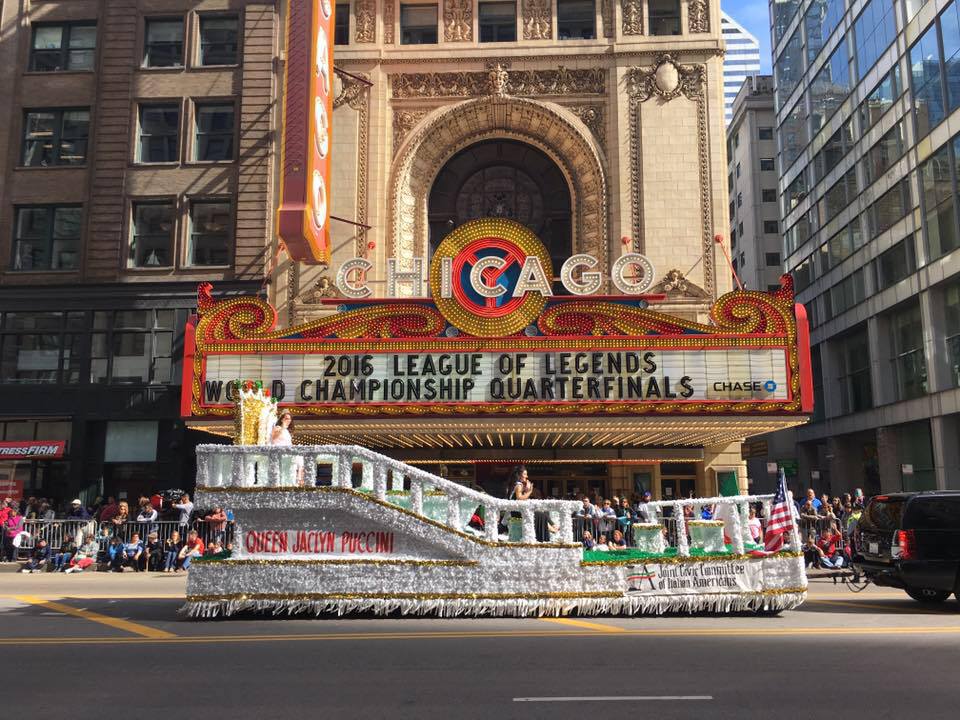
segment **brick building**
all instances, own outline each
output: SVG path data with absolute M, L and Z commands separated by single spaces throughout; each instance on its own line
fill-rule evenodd
M 212 281 L 223 291 L 256 292 L 261 289 L 271 217 L 272 140 L 275 87 L 274 61 L 277 17 L 273 3 L 165 0 L 83 0 L 66 2 L 4 3 L 0 20 L 0 94 L 7 100 L 0 109 L 0 306 L 2 313 L 2 398 L 0 402 L 0 441 L 65 440 L 64 457 L 0 462 L 0 477 L 26 491 L 68 500 L 73 494 L 143 490 L 192 482 L 191 440 L 178 416 L 183 326 L 195 302 L 197 282 Z

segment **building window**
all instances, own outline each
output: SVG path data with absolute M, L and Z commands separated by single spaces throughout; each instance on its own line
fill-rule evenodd
M 146 24 L 143 66 L 152 68 L 169 67 L 179 67 L 183 65 L 184 31 L 184 25 L 182 17 L 174 19 L 147 19 Z
M 674 35 L 680 35 L 680 0 L 648 0 L 648 7 L 650 30 L 651 35 L 657 36 Z
M 180 108 L 179 104 L 163 104 L 161 105 L 141 105 L 139 109 L 139 137 L 137 163 L 170 163 L 179 161 L 179 140 Z
M 776 189 L 761 189 L 761 196 L 762 202 L 767 203 L 775 203 L 777 199 Z
M 816 134 L 839 107 L 849 94 L 852 88 L 846 42 L 841 42 L 825 64 L 812 81 L 810 89 L 812 134 Z
M 775 235 L 779 233 L 779 222 L 776 220 L 763 220 L 763 230 L 764 234 L 773 234 Z
M 784 197 L 784 202 L 783 215 L 787 214 L 797 206 L 802 199 L 806 197 L 808 190 L 807 178 L 805 170 L 797 175 L 788 187 Z
M 335 9 L 334 45 L 349 45 L 349 39 L 350 3 L 336 3 Z
M 773 127 L 760 127 L 758 130 L 758 140 L 773 140 Z
M 4 312 L 2 329 L 0 333 L 0 384 L 34 384 L 79 383 L 80 348 L 85 322 L 84 312 L 21 312 Z M 8 424 L 8 439 L 33 439 L 33 434 L 29 438 L 11 437 Z
M 86 160 L 89 125 L 89 109 L 43 109 L 45 110 L 26 110 L 24 124 L 25 130 L 21 165 L 29 167 L 41 167 L 57 165 L 77 165 L 84 164 Z
M 135 202 L 133 206 L 130 239 L 130 250 L 127 264 L 128 268 L 155 268 L 172 266 L 175 222 L 175 210 L 172 202 Z
M 733 218 L 735 214 L 736 210 L 735 200 L 731 200 L 729 204 L 729 215 Z
M 950 366 L 952 383 L 954 387 L 960 387 L 960 283 L 955 283 L 946 288 L 944 293 L 945 307 L 945 339 L 948 361 Z
M 738 234 L 742 239 L 744 236 L 744 230 L 743 223 L 739 221 L 738 226 Z
M 933 23 L 917 43 L 909 49 L 909 59 L 911 70 L 911 88 L 913 96 L 913 106 L 917 137 L 921 138 L 928 134 L 932 128 L 939 124 L 945 117 L 945 106 L 941 81 L 940 48 L 936 23 Z
M 736 204 L 738 208 L 742 206 L 742 193 L 738 191 L 736 199 Z
M 927 373 L 923 348 L 923 329 L 919 304 L 915 302 L 907 308 L 894 313 L 890 317 L 891 346 L 893 351 L 892 362 L 896 384 L 897 400 L 906 400 L 922 396 L 927 393 Z
M 776 105 L 778 109 L 784 106 L 800 82 L 804 69 L 804 53 L 800 27 L 798 27 L 774 63 L 774 72 L 776 80 Z M 803 119 L 806 120 L 805 108 L 799 107 L 803 104 L 801 99 L 795 108 L 795 112 L 799 110 L 803 113 Z
M 438 9 L 436 4 L 402 4 L 400 10 L 400 22 L 401 44 L 437 44 Z
M 741 163 L 737 161 L 735 169 L 735 176 L 740 179 L 741 173 Z
M 882 53 L 889 47 L 896 37 L 895 3 L 885 0 L 869 0 L 854 23 L 853 42 L 852 46 L 856 49 L 858 79 L 863 78 L 874 65 Z
M 942 31 L 945 83 L 947 90 L 948 113 L 954 111 L 960 104 L 960 3 L 954 1 L 942 14 L 939 20 Z
M 77 71 L 94 69 L 96 42 L 96 23 L 48 24 L 38 24 L 33 26 L 32 40 L 29 67 L 31 71 L 48 72 L 69 70 Z
M 94 312 L 94 330 L 91 340 L 91 382 L 108 384 L 167 384 L 173 381 L 172 366 L 174 329 L 176 312 L 172 310 L 120 310 Z
M 769 172 L 775 171 L 775 164 L 773 158 L 760 158 L 760 171 L 771 171 Z
M 80 206 L 24 206 L 15 209 L 13 252 L 11 269 L 15 271 L 72 270 L 79 268 L 79 255 L 82 213 Z
M 782 123 L 779 130 L 782 166 L 786 170 L 795 161 L 809 141 L 809 125 L 805 105 L 802 98 L 795 103 L 792 110 Z
M 861 135 L 865 134 L 886 112 L 900 96 L 903 88 L 900 75 L 900 66 L 897 62 L 890 71 L 862 102 L 859 109 Z
M 239 20 L 237 16 L 209 15 L 201 15 L 199 19 L 200 43 L 200 65 L 205 66 L 232 65 L 237 64 L 238 56 Z
M 950 143 L 947 143 L 929 157 L 920 167 L 920 184 L 923 200 L 928 241 L 931 259 L 938 258 L 959 246 L 954 193 L 954 184 L 950 151 Z M 960 138 L 954 140 L 955 147 L 959 150 Z
M 779 253 L 775 252 L 766 252 L 765 255 L 765 263 L 767 267 L 775 267 L 780 265 L 781 261 Z
M 733 173 L 728 173 L 728 192 L 732 192 L 734 187 Z
M 906 215 L 913 205 L 911 195 L 909 178 L 904 178 L 876 201 L 868 210 L 867 215 L 871 238 L 875 236 L 889 228 Z
M 810 286 L 813 280 L 814 274 L 813 259 L 812 256 L 806 259 L 795 267 L 792 273 L 796 290 L 796 292 L 800 292 Z
M 912 234 L 880 255 L 876 263 L 876 269 L 878 289 L 882 290 L 895 284 L 906 278 L 916 270 L 916 261 L 914 239 Z
M 839 316 L 865 299 L 865 287 L 863 270 L 859 269 L 830 289 L 825 305 L 828 319 Z
M 826 191 L 820 203 L 822 223 L 825 224 L 838 215 L 846 206 L 854 201 L 857 195 L 858 189 L 856 170 L 855 166 L 849 169 L 844 175 Z
M 731 249 L 735 249 L 737 242 L 737 233 L 736 229 L 732 229 L 730 235 Z
M 865 175 L 867 184 L 873 183 L 878 179 L 904 154 L 904 142 L 902 122 L 898 122 L 869 150 L 864 160 Z
M 870 368 L 871 364 L 867 329 L 863 327 L 858 331 L 840 340 L 840 355 L 841 413 L 846 414 L 870 409 L 873 405 Z
M 233 144 L 235 115 L 233 104 L 197 104 L 195 114 L 195 161 L 216 161 L 233 160 L 234 154 Z
M 826 43 L 832 33 L 841 21 L 845 11 L 845 0 L 816 0 L 809 5 L 804 21 L 806 31 L 808 63 L 812 63 Z
M 862 245 L 862 235 L 859 225 L 859 221 L 855 220 L 831 237 L 826 244 L 827 252 L 824 257 L 823 270 L 835 267 Z
M 516 2 L 491 1 L 491 2 L 479 2 L 478 14 L 479 42 L 511 42 L 516 40 Z
M 188 251 L 188 264 L 194 266 L 222 266 L 228 264 L 231 242 L 232 215 L 230 201 L 190 201 L 190 235 Z
M 595 9 L 593 0 L 557 0 L 557 20 L 558 36 L 559 40 L 578 39 L 589 40 L 596 38 L 595 27 Z

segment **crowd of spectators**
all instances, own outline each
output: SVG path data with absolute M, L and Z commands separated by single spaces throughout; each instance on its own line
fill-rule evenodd
M 117 572 L 131 571 L 179 572 L 188 570 L 193 559 L 200 556 L 217 554 L 231 549 L 232 514 L 219 507 L 198 511 L 186 493 L 179 493 L 171 499 L 141 497 L 133 512 L 127 499 L 118 501 L 113 497 L 99 498 L 89 507 L 76 498 L 60 513 L 55 512 L 50 499 L 29 497 L 17 502 L 8 497 L 0 505 L 0 560 L 7 562 L 22 562 L 21 572 L 27 573 L 51 571 L 69 573 L 82 572 L 90 567 Z

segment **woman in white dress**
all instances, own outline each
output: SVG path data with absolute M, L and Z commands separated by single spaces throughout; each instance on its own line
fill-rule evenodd
M 283 412 L 279 418 L 277 424 L 272 430 L 270 440 L 270 445 L 281 447 L 293 447 L 292 435 L 293 425 L 292 416 L 290 412 Z M 297 471 L 297 481 L 302 486 L 304 473 L 303 468 L 303 458 L 298 456 L 293 458 L 293 464 Z

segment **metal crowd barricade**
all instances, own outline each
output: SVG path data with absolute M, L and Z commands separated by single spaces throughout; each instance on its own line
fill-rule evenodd
M 45 520 L 30 519 L 24 521 L 23 531 L 29 533 L 29 537 L 24 537 L 19 549 L 18 557 L 23 557 L 29 554 L 41 538 L 46 540 L 48 545 L 54 552 L 61 547 L 65 539 L 69 537 L 75 540 L 77 532 L 97 534 L 99 525 L 93 519 L 88 521 L 63 519 Z

